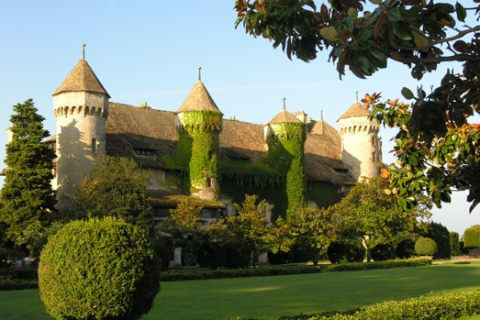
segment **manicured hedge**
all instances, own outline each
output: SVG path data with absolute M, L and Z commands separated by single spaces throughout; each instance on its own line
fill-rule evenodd
M 400 260 L 364 263 L 329 264 L 314 266 L 285 266 L 238 269 L 231 270 L 227 269 L 221 270 L 187 270 L 183 269 L 177 270 L 169 270 L 161 273 L 161 281 L 173 281 L 211 279 L 228 278 L 253 277 L 271 276 L 301 274 L 307 274 L 329 272 L 386 269 L 404 267 L 413 267 L 429 265 L 433 262 L 429 259 L 414 259 L 410 260 Z
M 357 311 L 351 314 L 339 313 L 332 316 L 311 316 L 307 319 L 313 320 L 382 320 L 386 319 L 393 320 L 419 319 L 426 320 L 449 319 L 455 319 L 469 315 L 480 314 L 480 290 L 470 291 L 460 293 L 453 293 L 438 295 L 433 294 L 417 298 L 413 298 L 401 301 L 391 301 L 363 307 Z M 306 319 L 303 315 L 293 317 L 282 317 L 283 320 L 293 320 Z
M 37 279 L 38 277 L 37 269 L 0 269 L 0 278 L 11 279 Z
M 38 288 L 38 280 L 34 279 L 19 280 L 13 279 L 0 279 L 0 291 L 19 290 L 30 289 L 34 289 Z
M 206 270 L 172 269 L 161 273 L 161 281 L 201 280 L 227 278 L 254 277 L 302 274 L 307 274 L 329 272 L 352 271 L 382 269 L 386 269 L 404 267 L 414 267 L 431 265 L 432 261 L 429 259 L 412 259 L 408 260 L 400 260 L 364 263 L 346 263 L 333 265 L 329 264 L 314 266 L 289 266 L 267 267 L 240 269 Z M 32 279 L 32 284 L 18 280 L 0 280 L 0 290 L 16 290 L 36 288 L 36 281 Z

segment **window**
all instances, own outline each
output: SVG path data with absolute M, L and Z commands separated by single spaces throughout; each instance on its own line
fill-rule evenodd
M 138 149 L 134 149 L 134 150 L 137 155 L 146 156 L 153 156 L 154 154 L 154 150 L 148 149 L 142 149 L 136 148 Z
M 96 138 L 92 138 L 92 143 L 91 147 L 92 149 L 92 153 L 97 153 L 97 140 Z

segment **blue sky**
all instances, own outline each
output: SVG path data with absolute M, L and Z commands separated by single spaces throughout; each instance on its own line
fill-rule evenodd
M 442 66 L 437 72 L 428 75 L 420 82 L 413 80 L 407 67 L 394 62 L 367 80 L 362 80 L 349 73 L 340 80 L 333 64 L 328 61 L 328 51 L 320 52 L 317 60 L 308 64 L 298 60 L 290 61 L 280 48 L 274 49 L 268 40 L 248 36 L 241 27 L 234 29 L 236 13 L 233 9 L 234 0 L 186 1 L 119 1 L 109 0 L 59 1 L 18 1 L 0 0 L 0 90 L 1 106 L 0 129 L 4 130 L 10 126 L 9 118 L 14 104 L 32 97 L 41 115 L 46 118 L 44 124 L 51 134 L 55 134 L 55 120 L 53 113 L 52 95 L 81 57 L 82 43 L 86 44 L 86 59 L 110 95 L 110 101 L 138 105 L 145 100 L 154 109 L 177 111 L 198 78 L 198 67 L 202 66 L 202 80 L 225 117 L 235 116 L 238 120 L 256 123 L 266 123 L 282 110 L 283 98 L 286 98 L 287 109 L 292 112 L 303 110 L 314 119 L 319 120 L 322 109 L 324 120 L 336 128 L 336 120 L 355 102 L 357 90 L 361 98 L 365 93 L 382 92 L 383 98 L 401 98 L 400 89 L 405 86 L 413 90 L 421 84 L 428 92 L 431 85 L 437 85 L 447 67 L 460 71 L 460 65 Z M 433 220 L 460 234 L 469 226 L 480 223 L 479 208 L 469 215 L 466 194 L 455 195 L 453 204 L 434 210 Z M 395 131 L 383 129 L 380 134 L 384 142 L 384 162 L 395 161 L 388 152 L 392 147 L 390 140 Z M 0 145 L 6 145 L 6 134 L 0 134 Z M 5 149 L 0 147 L 0 160 L 5 158 Z

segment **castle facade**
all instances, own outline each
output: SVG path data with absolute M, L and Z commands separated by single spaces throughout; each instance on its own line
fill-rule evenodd
M 199 80 L 194 86 L 177 112 L 158 110 L 144 104 L 134 106 L 108 101 L 111 98 L 85 59 L 81 59 L 53 94 L 53 111 L 56 118 L 56 135 L 46 141 L 57 153 L 53 186 L 57 191 L 60 208 L 69 206 L 69 199 L 75 194 L 75 189 L 88 174 L 96 156 L 101 155 L 133 158 L 142 169 L 149 172 L 147 185 L 151 193 L 154 219 L 161 220 L 184 197 L 190 197 L 204 206 L 203 217 L 207 220 L 233 214 L 233 203 L 242 202 L 245 194 L 255 194 L 275 205 L 273 216 L 284 216 L 288 209 L 297 203 L 319 207 L 327 206 L 339 201 L 346 191 L 364 176 L 369 177 L 378 175 L 379 170 L 377 165 L 381 160 L 381 144 L 378 139 L 379 127 L 375 120 L 369 120 L 369 113 L 362 104 L 355 102 L 338 120 L 338 131 L 322 120 L 314 121 L 303 112 L 290 113 L 285 108 L 267 124 L 254 124 L 231 119 L 225 119 L 204 84 Z

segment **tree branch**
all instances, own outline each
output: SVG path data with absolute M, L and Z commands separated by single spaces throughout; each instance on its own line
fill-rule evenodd
M 450 61 L 460 61 L 458 62 L 467 61 L 480 61 L 480 57 L 476 57 L 464 54 L 461 54 L 457 55 L 444 57 L 428 58 L 421 58 L 417 57 L 407 58 L 408 57 L 402 58 L 397 58 L 393 59 L 393 60 L 408 64 L 409 63 L 417 63 L 421 62 L 428 63 L 438 63 Z
M 452 37 L 443 39 L 437 41 L 433 41 L 431 44 L 431 46 L 433 46 L 442 43 L 451 41 L 456 40 L 461 38 L 467 34 L 473 32 L 480 31 L 480 25 L 478 25 L 473 28 L 467 29 L 463 31 L 458 32 L 458 34 Z

